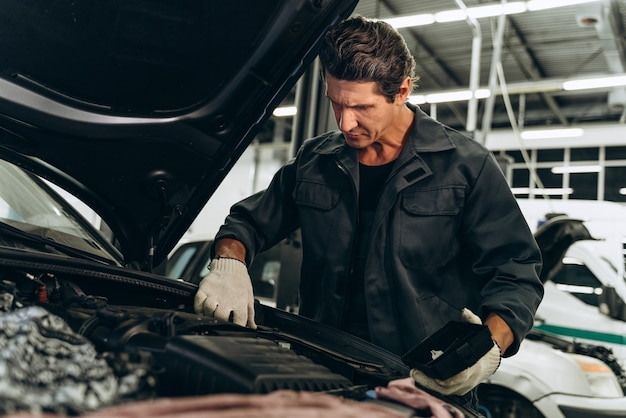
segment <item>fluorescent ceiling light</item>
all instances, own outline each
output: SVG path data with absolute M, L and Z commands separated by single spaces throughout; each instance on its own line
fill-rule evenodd
M 453 10 L 448 10 L 440 12 L 435 13 L 435 20 L 439 23 L 444 23 L 457 21 L 461 21 L 465 20 L 467 16 L 465 12 L 461 9 L 455 9 Z
M 413 104 L 418 105 L 427 103 L 426 102 L 426 96 L 421 94 L 417 95 L 411 95 L 408 97 L 408 101 Z
M 579 128 L 570 128 L 566 129 L 556 129 L 534 130 L 529 130 L 521 132 L 521 138 L 525 140 L 542 139 L 568 138 L 575 137 L 579 137 L 584 134 L 584 130 Z
M 578 166 L 566 166 L 552 167 L 551 172 L 555 174 L 574 173 L 596 173 L 601 171 L 601 167 L 598 165 L 582 165 Z
M 563 82 L 562 86 L 563 90 L 576 90 L 598 88 L 616 87 L 621 86 L 626 86 L 626 76 L 621 75 L 617 76 L 599 77 L 586 79 L 574 80 Z
M 409 15 L 385 19 L 382 19 L 396 28 L 428 25 L 434 23 L 445 23 L 465 20 L 468 16 L 474 18 L 486 18 L 499 16 L 502 14 L 506 15 L 522 13 L 528 11 L 534 11 L 574 5 L 599 1 L 601 0 L 531 0 L 526 2 L 518 1 L 503 4 L 499 3 L 473 7 L 469 7 L 465 9 L 454 9 L 446 10 L 432 14 Z
M 417 15 L 413 15 L 403 16 L 386 19 L 383 20 L 388 23 L 392 26 L 397 29 L 399 28 L 410 27 L 427 25 L 435 23 L 435 18 L 433 14 L 421 14 Z
M 273 116 L 278 117 L 284 117 L 295 116 L 297 113 L 297 107 L 295 106 L 285 106 L 283 107 L 278 107 L 274 110 L 273 115 Z
M 459 90 L 457 91 L 452 91 L 440 93 L 433 93 L 425 95 L 425 102 L 430 103 L 438 103 L 460 101 L 466 101 L 472 99 L 472 94 L 471 90 Z M 474 97 L 479 99 L 489 97 L 490 93 L 489 89 L 477 89 Z
M 516 195 L 527 195 L 531 194 L 536 195 L 551 195 L 560 196 L 569 195 L 573 193 L 573 188 L 559 188 L 537 189 L 532 189 L 525 187 L 520 187 L 518 188 L 511 188 L 512 193 Z
M 601 0 L 531 0 L 526 2 L 527 7 L 529 11 L 534 11 L 575 5 L 599 1 Z
M 477 89 L 475 95 L 476 98 L 481 99 L 488 98 L 491 94 L 490 90 L 488 89 Z
M 467 90 L 458 90 L 460 91 L 455 91 L 440 93 L 434 93 L 426 95 L 426 101 L 430 103 L 438 103 L 456 101 L 465 101 L 471 99 L 472 95 L 471 91 Z
M 608 88 L 626 86 L 626 75 L 617 75 L 615 76 L 599 77 L 566 81 L 562 82 L 551 81 L 550 84 L 544 84 L 538 85 L 534 92 L 566 90 L 573 90 L 599 88 Z M 439 103 L 447 101 L 460 101 L 467 100 L 471 97 L 470 90 L 457 90 L 445 92 L 415 95 L 409 97 L 409 101 L 415 104 L 432 103 Z M 583 134 L 582 130 L 574 129 L 570 130 L 560 130 L 546 136 L 540 136 L 534 137 L 535 134 L 529 133 L 527 139 L 538 139 L 558 137 L 571 137 L 580 136 Z M 479 99 L 483 99 L 490 96 L 490 90 L 486 88 L 476 89 L 475 97 Z M 524 87 L 523 91 L 528 92 L 529 87 Z

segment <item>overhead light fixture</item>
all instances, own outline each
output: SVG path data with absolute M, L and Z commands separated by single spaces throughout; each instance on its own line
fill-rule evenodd
M 427 14 L 409 15 L 383 19 L 397 29 L 406 27 L 421 26 L 437 23 L 446 23 L 466 20 L 468 16 L 474 18 L 485 18 L 522 13 L 528 11 L 534 11 L 567 6 L 600 1 L 601 0 L 531 0 L 529 1 L 518 1 L 502 4 L 493 4 L 473 7 L 469 7 L 464 10 L 460 9 L 454 9 L 446 10 L 432 14 Z
M 533 130 L 526 130 L 521 133 L 521 138 L 525 140 L 545 139 L 566 138 L 580 137 L 584 134 L 584 130 L 580 128 L 566 128 L 564 129 L 555 129 Z
M 418 95 L 411 95 L 408 97 L 408 101 L 413 104 L 418 105 L 427 103 L 425 95 L 420 94 Z
M 536 84 L 534 89 L 525 85 L 521 88 L 518 87 L 517 93 L 533 91 L 534 92 L 568 90 L 574 90 L 600 88 L 626 87 L 626 75 L 620 75 L 573 80 L 563 82 L 549 81 L 546 83 L 534 83 Z M 471 95 L 470 90 L 455 90 L 438 93 L 430 93 L 409 96 L 409 101 L 415 104 L 436 103 L 468 100 Z M 539 139 L 550 138 L 573 137 L 580 136 L 584 133 L 579 129 L 567 129 L 563 130 L 550 130 L 551 132 L 544 135 L 539 131 L 535 133 L 522 134 L 529 136 L 524 139 Z M 490 90 L 486 88 L 476 89 L 475 97 L 479 99 L 483 99 L 490 96 Z M 514 87 L 509 89 L 509 93 L 516 89 Z
M 531 189 L 527 187 L 519 187 L 517 188 L 511 188 L 512 193 L 515 195 L 548 195 L 561 196 L 570 195 L 574 192 L 572 188 L 558 188 L 536 189 Z
M 626 75 L 620 75 L 618 76 L 613 76 L 589 78 L 585 79 L 573 80 L 563 82 L 562 86 L 563 90 L 571 91 L 572 90 L 590 89 L 597 88 L 604 88 L 613 87 L 626 86 Z
M 597 173 L 601 171 L 601 167 L 598 165 L 577 165 L 573 166 L 562 166 L 554 167 L 550 170 L 553 174 L 576 173 Z
M 526 2 L 526 5 L 529 11 L 535 11 L 561 7 L 570 6 L 600 1 L 601 0 L 549 0 L 551 1 L 543 0 L 531 0 Z
M 471 99 L 472 95 L 471 91 L 467 90 L 461 90 L 457 91 L 452 91 L 448 92 L 427 94 L 426 97 L 426 101 L 429 103 L 437 103 L 459 101 L 466 101 Z
M 619 194 L 622 195 L 626 195 L 626 188 L 620 188 L 619 190 Z
M 392 26 L 397 29 L 407 27 L 422 26 L 431 24 L 435 22 L 435 18 L 433 14 L 420 14 L 418 15 L 412 15 L 396 17 L 392 18 L 384 19 L 383 20 L 388 23 Z
M 297 113 L 297 107 L 295 106 L 286 106 L 282 107 L 277 107 L 273 112 L 273 116 L 278 117 L 286 117 L 295 116 Z
M 466 101 L 472 99 L 472 94 L 471 90 L 457 90 L 455 91 L 451 91 L 439 93 L 434 93 L 423 95 L 413 95 L 409 97 L 409 101 L 414 104 L 433 103 L 439 103 L 461 101 Z M 489 89 L 477 89 L 474 95 L 475 98 L 482 99 L 489 97 L 490 93 Z

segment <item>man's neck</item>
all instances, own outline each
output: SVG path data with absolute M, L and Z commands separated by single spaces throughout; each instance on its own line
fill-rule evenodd
M 404 145 L 412 130 L 413 122 L 415 113 L 405 106 L 405 110 L 401 114 L 394 128 L 395 132 L 390 133 L 388 137 L 375 142 L 369 146 L 358 151 L 359 162 L 364 165 L 373 166 L 383 165 L 397 159 Z

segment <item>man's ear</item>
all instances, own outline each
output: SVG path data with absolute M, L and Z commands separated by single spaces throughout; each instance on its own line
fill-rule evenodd
M 396 102 L 399 104 L 404 105 L 411 91 L 411 79 L 410 77 L 406 77 L 401 84 L 399 90 L 398 94 L 396 96 Z

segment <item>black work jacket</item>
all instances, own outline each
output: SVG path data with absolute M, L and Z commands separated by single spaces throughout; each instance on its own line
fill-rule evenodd
M 539 277 L 541 265 L 540 251 L 493 155 L 474 140 L 432 119 L 419 109 L 409 105 L 415 113 L 413 129 L 383 188 L 373 221 L 365 270 L 365 293 L 370 336 L 373 343 L 401 355 L 451 320 L 461 320 L 461 310 L 466 306 L 484 319 L 491 311 L 500 315 L 512 329 L 516 340 L 504 355 L 513 355 L 533 324 L 533 317 L 544 292 Z M 326 324 L 341 328 L 344 315 L 347 289 L 357 230 L 359 177 L 357 152 L 346 144 L 340 132 L 331 132 L 306 141 L 293 159 L 279 170 L 266 190 L 235 204 L 216 238 L 231 237 L 243 242 L 247 250 L 248 265 L 257 253 L 271 247 L 299 227 L 302 233 L 303 255 L 300 283 L 300 314 Z

